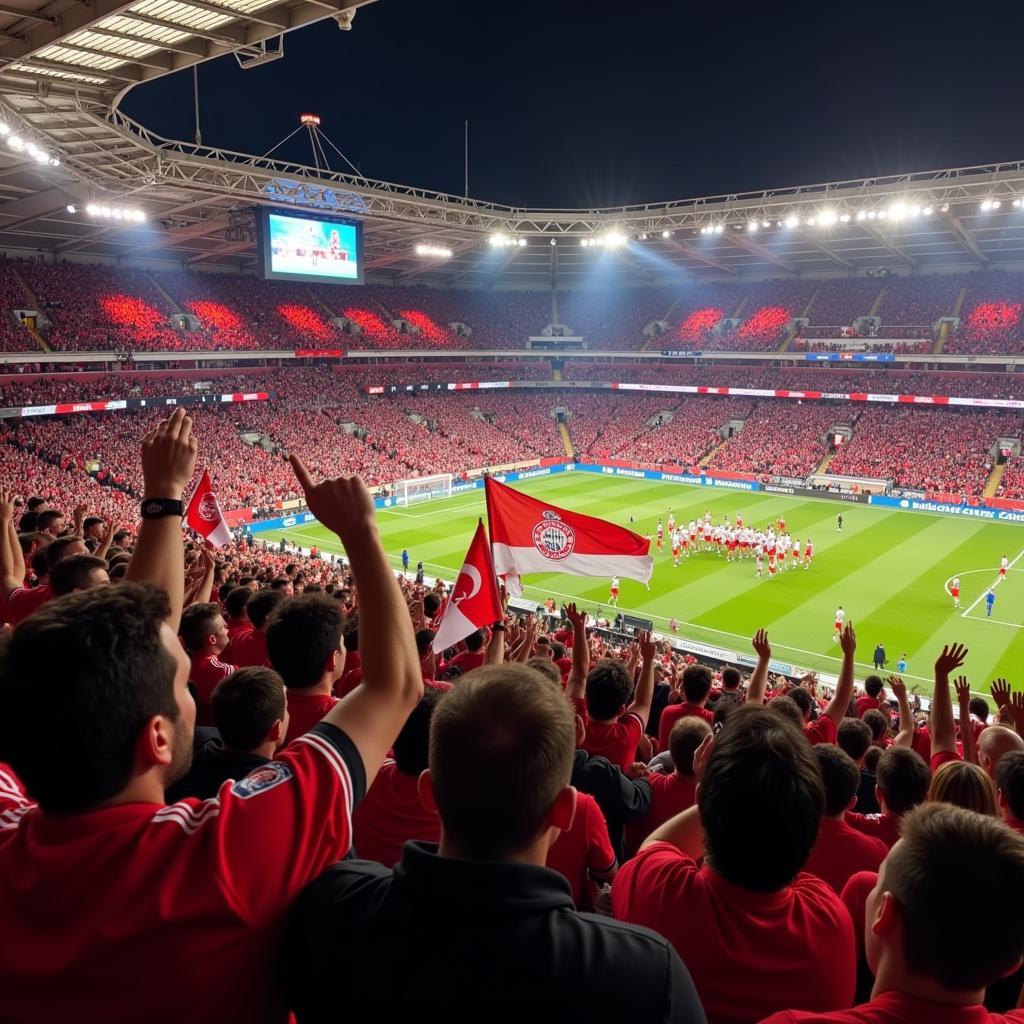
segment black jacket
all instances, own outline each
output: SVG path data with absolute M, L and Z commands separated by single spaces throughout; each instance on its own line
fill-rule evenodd
M 577 789 L 594 797 L 605 818 L 613 848 L 620 864 L 624 861 L 623 838 L 623 825 L 641 819 L 647 812 L 653 799 L 650 785 L 645 779 L 631 780 L 615 765 L 603 757 L 589 755 L 585 750 L 576 750 L 570 783 Z

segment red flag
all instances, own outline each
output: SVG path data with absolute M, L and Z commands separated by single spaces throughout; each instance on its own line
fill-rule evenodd
M 205 538 L 210 545 L 217 547 L 223 547 L 231 544 L 232 536 L 212 487 L 208 470 L 204 469 L 202 476 L 190 499 L 186 512 L 185 518 L 187 525 Z
M 517 577 L 525 573 L 559 572 L 581 576 L 627 577 L 648 585 L 654 564 L 649 554 L 650 541 L 625 528 L 601 519 L 565 510 L 528 496 L 489 477 L 485 481 L 487 513 L 495 570 L 514 588 Z
M 477 528 L 442 618 L 432 645 L 436 653 L 453 645 L 481 627 L 489 626 L 502 620 L 503 614 L 495 573 L 485 530 L 481 521 Z

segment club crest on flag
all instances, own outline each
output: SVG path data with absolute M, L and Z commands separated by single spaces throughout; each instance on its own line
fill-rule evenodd
M 201 495 L 196 511 L 197 515 L 206 522 L 215 523 L 219 521 L 221 517 L 220 511 L 216 497 L 211 490 Z
M 545 510 L 541 522 L 537 523 L 533 530 L 533 542 L 538 551 L 545 557 L 557 561 L 567 558 L 572 552 L 575 546 L 576 536 L 574 530 L 556 513 L 551 510 Z

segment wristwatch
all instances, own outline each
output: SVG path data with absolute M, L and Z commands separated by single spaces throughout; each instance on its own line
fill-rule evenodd
M 171 516 L 184 517 L 184 506 L 182 500 L 160 498 L 145 499 L 141 504 L 140 511 L 142 519 L 152 519 Z

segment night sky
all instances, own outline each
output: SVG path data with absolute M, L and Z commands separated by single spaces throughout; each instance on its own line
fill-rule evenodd
M 293 130 L 302 110 L 321 114 L 324 131 L 366 176 L 462 194 L 463 187 L 463 120 L 470 120 L 470 193 L 473 197 L 529 207 L 584 207 L 646 202 L 1021 158 L 1024 154 L 1024 4 L 979 2 L 800 3 L 586 2 L 559 0 L 517 5 L 488 0 L 381 0 L 359 10 L 350 33 L 328 20 L 286 36 L 284 60 L 243 72 L 231 55 L 199 67 L 204 143 L 261 154 Z M 192 72 L 187 72 L 136 88 L 122 105 L 125 112 L 171 138 L 192 139 Z M 308 146 L 299 135 L 280 155 L 309 162 Z

